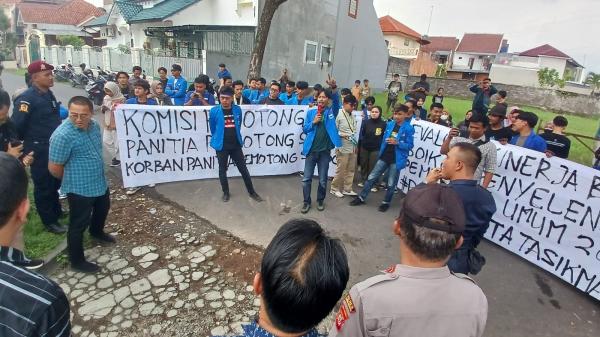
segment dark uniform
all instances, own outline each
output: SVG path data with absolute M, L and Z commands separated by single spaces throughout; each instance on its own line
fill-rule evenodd
M 48 169 L 49 139 L 56 128 L 61 124 L 60 113 L 60 104 L 50 90 L 43 92 L 33 85 L 15 99 L 13 113 L 11 117 L 17 132 L 18 138 L 24 141 L 23 153 L 29 153 L 33 150 L 35 159 L 31 167 L 31 174 L 34 185 L 34 197 L 36 208 L 45 227 L 56 225 L 62 213 L 58 192 L 61 182 L 50 174 Z M 52 66 L 46 65 L 46 70 L 51 70 Z

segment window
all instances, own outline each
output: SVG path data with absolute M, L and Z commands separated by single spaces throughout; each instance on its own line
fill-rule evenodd
M 316 64 L 317 60 L 317 55 L 318 43 L 316 42 L 310 41 L 306 40 L 308 41 L 305 41 L 304 54 L 304 62 L 308 64 Z
M 409 46 L 410 44 L 410 40 L 406 38 L 405 38 L 404 42 L 404 46 Z
M 320 61 L 323 62 L 331 62 L 331 46 L 327 45 L 321 45 L 321 54 Z
M 358 6 L 358 4 L 359 0 L 349 0 L 349 3 L 348 16 L 355 19 L 357 18 Z

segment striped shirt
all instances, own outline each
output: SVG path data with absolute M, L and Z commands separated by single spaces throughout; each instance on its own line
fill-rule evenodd
M 44 336 L 70 337 L 71 329 L 69 303 L 63 291 L 55 282 L 41 275 L 13 265 L 14 262 L 26 259 L 22 252 L 14 248 L 1 246 L 0 251 L 0 336 L 5 337 Z
M 481 152 L 482 156 L 480 164 L 478 166 L 474 175 L 475 180 L 480 181 L 485 173 L 494 173 L 495 171 L 497 159 L 497 149 L 494 143 L 486 140 L 486 136 L 485 135 L 478 139 L 474 139 L 463 137 L 454 137 L 450 143 L 450 147 L 457 143 L 462 142 L 473 144 L 477 146 Z

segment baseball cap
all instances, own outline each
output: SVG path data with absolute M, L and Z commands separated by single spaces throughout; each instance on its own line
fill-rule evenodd
M 232 87 L 229 86 L 225 86 L 220 90 L 219 95 L 222 96 L 227 97 L 231 97 L 234 95 L 234 91 Z
M 28 74 L 32 74 L 47 70 L 53 70 L 54 68 L 53 66 L 49 64 L 42 60 L 38 60 L 31 63 L 28 67 Z
M 177 64 L 173 64 L 171 68 L 172 72 L 174 70 L 178 71 L 182 71 L 182 69 L 181 65 Z
M 298 81 L 296 84 L 297 89 L 302 89 L 300 90 L 307 89 L 309 85 L 308 84 L 306 81 Z
M 401 220 L 407 218 L 415 225 L 451 233 L 462 233 L 465 229 L 465 221 L 464 207 L 462 201 L 457 193 L 449 185 L 437 184 L 423 184 L 415 187 L 409 191 L 403 200 L 403 205 L 400 215 Z M 431 221 L 433 220 L 442 220 L 440 221 Z

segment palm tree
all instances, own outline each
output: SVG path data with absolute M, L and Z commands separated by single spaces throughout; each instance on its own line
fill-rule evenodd
M 592 87 L 592 91 L 591 94 L 594 95 L 594 93 L 598 90 L 600 90 L 600 74 L 594 73 L 595 72 L 590 72 L 587 77 L 586 82 L 588 84 Z

